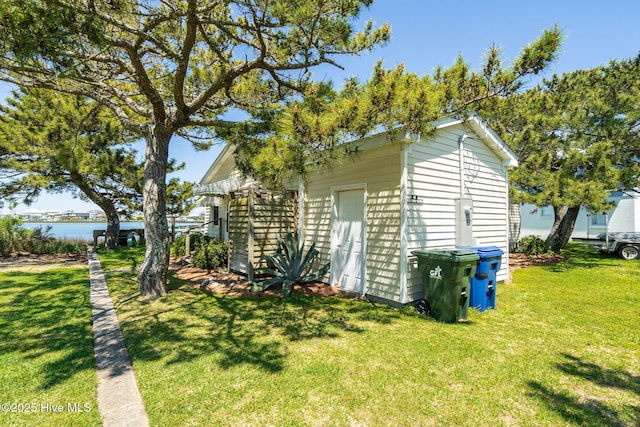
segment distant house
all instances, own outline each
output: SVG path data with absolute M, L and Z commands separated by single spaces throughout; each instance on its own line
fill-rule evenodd
M 100 210 L 92 210 L 88 212 L 89 215 L 89 219 L 95 221 L 101 221 L 106 220 L 106 216 L 104 212 Z
M 90 214 L 87 212 L 77 212 L 70 210 L 60 213 L 56 216 L 56 220 L 64 221 L 73 220 L 86 220 L 90 219 Z
M 41 221 L 47 219 L 47 212 L 36 209 L 28 209 L 30 210 L 23 211 L 19 213 L 19 218 L 26 221 Z
M 640 232 L 640 189 L 612 192 L 607 199 L 616 205 L 610 210 L 593 212 L 583 208 L 578 215 L 572 237 L 579 238 L 594 238 L 605 231 L 614 232 Z M 521 226 L 520 233 L 521 237 L 532 235 L 544 238 L 548 236 L 554 221 L 554 212 L 552 207 L 540 207 L 529 204 L 521 205 Z
M 426 138 L 408 132 L 393 142 L 388 133 L 382 133 L 348 143 L 344 146 L 352 155 L 331 171 L 318 170 L 290 185 L 285 193 L 274 194 L 264 190 L 259 182 L 244 178 L 235 165 L 232 145 L 224 149 L 200 181 L 201 205 L 206 206 L 206 221 L 212 221 L 208 233 L 231 243 L 232 269 L 250 275 L 260 254 L 274 250 L 274 235 L 295 228 L 307 243 L 316 242 L 322 263 L 331 261 L 331 272 L 324 280 L 345 290 L 398 306 L 423 298 L 423 279 L 411 250 L 429 248 L 453 249 L 458 245 L 497 246 L 505 252 L 498 280 L 507 278 L 509 237 L 508 169 L 517 165 L 516 157 L 501 139 L 476 115 L 465 120 L 449 119 L 436 123 L 436 133 Z

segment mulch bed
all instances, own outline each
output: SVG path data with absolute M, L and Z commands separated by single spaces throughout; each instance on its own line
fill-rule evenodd
M 179 259 L 171 258 L 169 270 L 173 272 L 180 279 L 189 281 L 193 286 L 199 286 L 205 291 L 218 294 L 249 297 L 272 297 L 281 295 L 281 287 L 276 287 L 270 288 L 262 292 L 255 293 L 251 291 L 251 286 L 246 277 L 238 274 L 227 272 L 222 269 L 209 271 L 195 267 L 193 265 L 181 263 Z M 315 282 L 299 286 L 294 287 L 292 293 L 297 295 L 310 296 L 347 296 L 337 288 L 321 282 Z
M 510 269 L 513 270 L 519 268 L 523 268 L 537 266 L 552 265 L 564 261 L 568 257 L 558 254 L 525 255 L 520 253 L 509 253 L 509 261 Z

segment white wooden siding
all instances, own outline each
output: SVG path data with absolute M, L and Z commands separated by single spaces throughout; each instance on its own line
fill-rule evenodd
M 249 257 L 249 205 L 248 198 L 232 199 L 229 205 L 229 236 L 230 248 L 229 265 L 231 270 L 247 274 L 250 270 Z
M 456 201 L 460 196 L 460 163 L 458 138 L 464 133 L 470 136 L 464 142 L 465 190 L 473 200 L 473 236 L 477 246 L 499 246 L 506 254 L 508 247 L 507 202 L 506 173 L 500 159 L 472 132 L 461 125 L 439 130 L 430 140 L 415 143 L 410 147 L 408 163 L 408 194 L 418 195 L 418 203 L 408 203 L 407 208 L 408 273 L 407 284 L 408 302 L 423 297 L 422 275 L 417 269 L 417 263 L 410 250 L 436 248 L 454 248 L 456 243 Z M 498 275 L 498 280 L 504 280 L 507 276 L 507 264 L 505 255 L 502 268 Z
M 476 138 L 468 138 L 465 142 L 465 164 L 469 166 L 465 169 L 474 169 L 476 174 L 472 177 L 467 175 L 469 191 L 473 199 L 473 231 L 476 246 L 497 246 L 505 252 L 501 269 L 497 275 L 497 280 L 505 280 L 507 276 L 507 257 L 509 242 L 508 215 L 509 207 L 507 185 L 507 173 L 500 160 L 488 148 L 484 143 Z
M 334 167 L 332 172 L 315 173 L 310 176 L 306 188 L 304 212 L 305 238 L 308 244 L 314 240 L 320 253 L 320 262 L 329 262 L 331 255 L 331 199 L 332 189 L 355 184 L 366 183 L 367 200 L 366 233 L 367 240 L 366 261 L 366 294 L 393 301 L 399 301 L 400 295 L 399 275 L 400 269 L 400 176 L 401 170 L 400 145 L 391 143 L 358 155 L 357 163 L 347 159 L 342 165 Z
M 217 240 L 221 240 L 220 229 L 219 225 L 212 222 L 214 217 L 214 206 L 206 206 L 204 212 L 204 223 L 207 224 L 206 228 L 208 236 L 212 237 Z M 218 211 L 220 213 L 220 207 Z M 217 199 L 220 200 L 222 199 Z

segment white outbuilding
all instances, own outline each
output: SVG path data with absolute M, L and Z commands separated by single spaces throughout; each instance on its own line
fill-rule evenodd
M 325 280 L 330 284 L 371 299 L 401 306 L 423 298 L 423 279 L 411 250 L 440 248 L 452 249 L 458 246 L 498 246 L 504 253 L 497 281 L 506 280 L 508 271 L 509 220 L 508 171 L 518 165 L 514 153 L 478 115 L 464 119 L 446 119 L 434 124 L 436 131 L 427 137 L 403 132 L 401 137 L 393 139 L 385 132 L 347 143 L 344 148 L 351 154 L 330 170 L 313 171 L 305 178 L 288 186 L 288 192 L 276 195 L 263 189 L 260 183 L 242 176 L 235 164 L 233 146 L 226 146 L 201 180 L 199 190 L 202 205 L 206 207 L 206 219 L 211 222 L 208 234 L 231 243 L 230 269 L 252 276 L 253 267 L 261 255 L 275 250 L 275 235 L 295 228 L 308 245 L 313 241 L 320 252 L 318 263 L 331 262 L 331 269 Z

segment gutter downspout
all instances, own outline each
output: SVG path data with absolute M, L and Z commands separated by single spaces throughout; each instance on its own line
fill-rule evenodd
M 408 280 L 409 276 L 408 271 L 409 256 L 408 245 L 408 196 L 409 188 L 408 169 L 409 157 L 412 147 L 411 143 L 402 143 L 400 147 L 400 165 L 401 169 L 400 186 L 400 201 L 401 205 L 400 226 L 400 289 L 399 296 L 401 305 L 409 302 L 408 287 Z
M 298 213 L 297 217 L 298 225 L 298 236 L 300 240 L 304 242 L 305 240 L 304 231 L 305 233 L 305 210 L 306 192 L 306 188 L 304 180 L 301 175 L 299 176 L 298 189 L 298 207 L 297 205 Z
M 511 281 L 510 266 L 510 253 L 511 243 L 510 236 L 511 238 L 510 216 L 511 200 L 509 195 L 510 193 L 509 168 L 507 165 L 507 159 L 503 163 L 503 168 L 505 183 L 506 216 L 506 249 L 504 253 L 505 258 L 506 270 L 506 281 Z M 518 237 L 520 233 L 518 230 Z
M 459 149 L 459 158 L 460 180 L 460 198 L 463 199 L 466 193 L 465 188 L 466 176 L 465 172 L 464 149 L 464 142 L 469 136 L 465 133 L 461 134 L 458 139 Z

